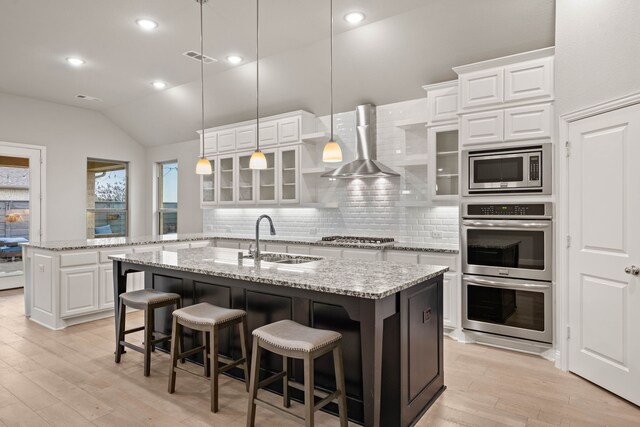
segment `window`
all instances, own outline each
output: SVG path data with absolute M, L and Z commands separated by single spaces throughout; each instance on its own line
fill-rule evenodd
M 128 235 L 128 162 L 87 159 L 87 238 L 119 237 Z
M 178 165 L 177 161 L 169 161 L 167 162 L 158 163 L 157 167 L 158 185 L 158 197 L 157 214 L 158 232 L 160 235 L 177 233 L 177 224 L 178 206 L 177 202 L 178 184 Z

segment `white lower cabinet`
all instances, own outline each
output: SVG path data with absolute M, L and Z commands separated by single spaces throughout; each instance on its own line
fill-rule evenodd
M 268 243 L 265 246 L 265 250 L 266 252 L 287 253 L 287 245 L 282 244 L 278 244 Z
M 316 247 L 310 247 L 310 255 L 323 257 L 334 258 L 342 258 L 342 248 Z
M 98 267 L 94 265 L 80 267 L 66 268 L 60 269 L 60 278 L 61 318 L 84 314 L 98 310 Z
M 294 254 L 309 255 L 310 253 L 310 246 L 304 245 L 288 245 L 287 248 L 287 252 L 290 254 Z
M 113 266 L 109 264 L 110 265 L 99 266 L 99 283 L 98 306 L 99 309 L 106 309 L 114 306 L 114 298 L 113 275 Z M 134 281 L 128 280 L 128 285 Z
M 239 249 L 240 247 L 239 243 L 238 241 L 226 240 L 219 240 L 217 241 L 216 242 L 216 247 L 222 248 Z
M 376 250 L 359 249 L 355 249 L 345 248 L 342 252 L 342 257 L 345 259 L 357 259 L 371 261 L 377 261 L 381 259 L 381 252 Z
M 391 250 L 386 252 L 386 261 L 396 262 L 401 263 L 418 264 L 418 252 L 402 251 L 393 251 Z
M 457 316 L 458 306 L 458 274 L 452 273 L 445 273 L 443 281 L 443 323 L 445 327 L 454 328 L 458 326 Z

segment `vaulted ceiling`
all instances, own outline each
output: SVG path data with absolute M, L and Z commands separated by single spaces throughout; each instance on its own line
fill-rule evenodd
M 199 63 L 182 55 L 187 50 L 199 50 L 199 7 L 194 0 L 58 0 L 54 1 L 0 0 L 0 53 L 3 59 L 0 69 L 0 91 L 100 111 L 144 145 L 157 145 L 194 139 L 199 128 L 200 106 Z M 382 104 L 425 96 L 420 86 L 456 78 L 450 67 L 554 45 L 554 0 L 334 0 L 336 31 L 334 69 L 336 111 L 345 111 L 364 101 Z M 260 0 L 261 36 L 261 116 L 302 109 L 321 115 L 329 112 L 329 43 L 328 0 Z M 205 54 L 219 60 L 206 66 L 206 127 L 255 117 L 255 0 L 209 0 L 205 7 Z M 366 13 L 366 20 L 355 27 L 341 18 L 353 9 Z M 136 18 L 147 17 L 159 23 L 158 29 L 147 33 L 135 25 Z M 79 68 L 69 67 L 64 58 L 78 55 L 87 61 Z M 236 53 L 246 60 L 240 65 L 231 65 L 223 58 Z M 159 92 L 149 84 L 156 79 L 168 82 L 168 88 Z M 89 95 L 102 101 L 79 100 L 77 94 Z

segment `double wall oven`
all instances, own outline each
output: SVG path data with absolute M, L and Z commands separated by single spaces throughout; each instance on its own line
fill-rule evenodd
M 553 243 L 552 226 L 552 203 L 475 203 L 469 202 L 462 205 L 461 241 L 462 245 L 462 324 L 465 329 L 491 333 L 549 343 L 552 341 L 552 247 Z

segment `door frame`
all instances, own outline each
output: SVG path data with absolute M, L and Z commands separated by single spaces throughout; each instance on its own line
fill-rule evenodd
M 556 361 L 556 367 L 565 371 L 569 371 L 569 307 L 570 303 L 569 286 L 570 274 L 568 238 L 569 232 L 569 208 L 568 204 L 569 190 L 569 157 L 572 150 L 568 140 L 570 126 L 573 122 L 612 111 L 640 104 L 640 91 L 627 96 L 610 100 L 568 113 L 560 116 L 559 125 L 559 137 L 556 152 L 557 166 L 558 170 L 556 208 L 557 215 L 556 252 L 556 280 L 560 285 L 556 291 L 555 313 Z

